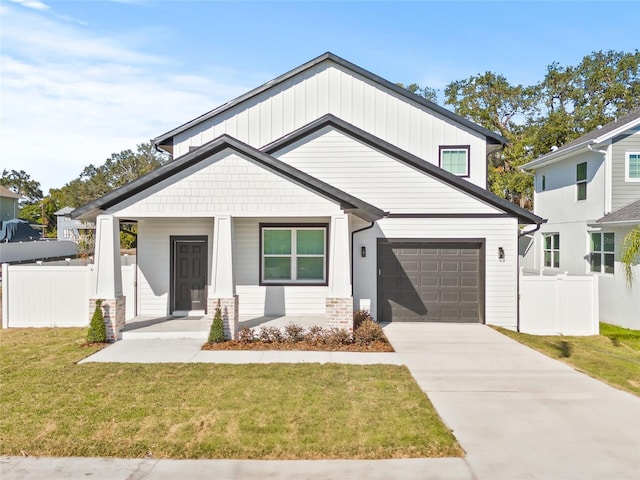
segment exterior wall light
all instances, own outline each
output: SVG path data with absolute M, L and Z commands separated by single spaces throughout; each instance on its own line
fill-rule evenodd
M 366 257 L 366 246 L 362 245 L 364 246 L 361 246 L 361 257 Z
M 498 257 L 501 262 L 504 262 L 505 260 L 505 252 L 503 247 L 498 247 Z

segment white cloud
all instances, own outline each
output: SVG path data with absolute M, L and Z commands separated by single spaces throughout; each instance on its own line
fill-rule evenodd
M 218 70 L 222 82 L 198 72 L 189 72 L 167 59 L 130 48 L 113 36 L 107 38 L 99 36 L 88 29 L 62 22 L 23 10 L 4 8 L 3 15 L 7 13 L 0 36 L 3 46 L 0 67 L 2 71 L 0 118 L 0 140 L 3 150 L 2 168 L 24 170 L 41 183 L 45 193 L 51 188 L 58 188 L 77 177 L 83 168 L 90 163 L 100 164 L 113 153 L 129 148 L 163 133 L 235 97 L 249 88 L 234 83 L 234 75 Z
M 9 0 L 14 3 L 19 4 L 25 7 L 37 10 L 49 10 L 50 8 L 49 6 L 42 2 L 35 0 Z

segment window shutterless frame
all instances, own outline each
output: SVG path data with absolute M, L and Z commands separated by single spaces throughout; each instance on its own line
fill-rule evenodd
M 586 200 L 587 196 L 587 162 L 583 162 L 576 165 L 576 186 L 577 190 L 576 199 L 578 201 Z
M 439 147 L 439 167 L 459 177 L 470 177 L 470 145 L 443 145 Z
M 625 154 L 625 181 L 630 182 L 640 182 L 640 151 L 626 151 Z
M 595 232 L 590 234 L 590 271 L 594 273 L 614 274 L 615 258 L 615 237 L 614 233 L 604 232 L 605 233 Z
M 287 285 L 308 286 L 328 286 L 329 241 L 329 225 L 325 223 L 299 223 L 295 224 L 277 223 L 259 223 L 259 230 L 260 254 L 259 261 L 259 286 L 283 286 Z M 320 253 L 318 234 L 312 232 L 322 232 L 322 248 Z M 323 275 L 318 274 L 320 267 Z
M 543 238 L 544 242 L 543 247 L 543 265 L 546 267 L 555 268 L 559 268 L 559 249 L 560 251 L 559 233 L 551 233 L 547 234 L 544 234 Z

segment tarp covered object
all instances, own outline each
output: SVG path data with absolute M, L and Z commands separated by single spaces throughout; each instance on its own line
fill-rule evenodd
M 40 232 L 32 228 L 27 221 L 18 219 L 13 219 L 11 220 L 3 221 L 0 230 L 0 242 L 14 242 L 34 240 L 40 239 Z

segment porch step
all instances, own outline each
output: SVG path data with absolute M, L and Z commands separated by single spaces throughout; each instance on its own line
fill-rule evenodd
M 153 339 L 199 339 L 206 342 L 209 331 L 210 320 L 203 316 L 184 317 L 168 316 L 163 317 L 145 316 L 139 316 L 128 321 L 121 332 L 121 340 L 134 339 L 142 340 Z

